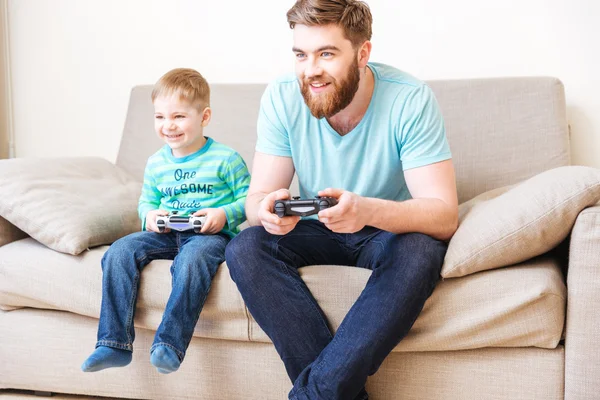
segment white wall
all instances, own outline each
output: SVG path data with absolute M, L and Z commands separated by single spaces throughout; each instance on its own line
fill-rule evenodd
M 278 75 L 292 70 L 291 35 L 284 16 L 294 0 L 229 1 L 185 0 L 9 0 L 9 17 L 16 156 L 96 155 L 115 160 L 130 90 L 136 84 L 153 83 L 168 69 L 183 66 L 196 68 L 211 82 L 267 82 Z M 600 55 L 598 42 L 600 38 L 600 2 L 593 0 L 506 0 L 502 2 L 426 0 L 410 1 L 369 0 L 374 22 L 372 60 L 390 63 L 422 79 L 445 79 L 502 76 L 552 75 L 562 79 L 566 88 L 574 163 L 600 167 Z

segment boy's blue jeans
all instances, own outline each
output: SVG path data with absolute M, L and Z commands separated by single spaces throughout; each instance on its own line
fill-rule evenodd
M 336 234 L 316 220 L 301 220 L 291 233 L 281 236 L 269 234 L 263 227 L 247 228 L 231 241 L 226 250 L 226 259 L 232 278 L 236 283 L 251 314 L 271 339 L 285 365 L 288 374 L 294 385 L 289 395 L 289 399 L 368 399 L 365 387 L 367 377 L 375 373 L 385 358 L 409 331 L 436 285 L 448 244 L 423 234 L 413 233 L 398 235 L 370 227 L 353 234 Z M 299 267 L 318 264 L 352 265 L 373 270 L 365 288 L 348 313 L 334 336 L 331 332 L 324 314 L 298 272 Z
M 174 350 L 182 362 L 214 276 L 219 266 L 224 260 L 225 248 L 230 239 L 225 234 L 209 235 L 173 231 L 169 233 L 137 232 L 122 238 L 113 243 L 103 257 L 102 262 L 103 279 L 101 312 L 96 346 L 105 346 L 132 351 L 134 338 L 134 318 L 140 275 L 143 268 L 153 260 L 162 259 L 174 260 L 171 267 L 172 289 L 162 319 L 155 336 L 151 351 L 158 345 L 164 345 Z

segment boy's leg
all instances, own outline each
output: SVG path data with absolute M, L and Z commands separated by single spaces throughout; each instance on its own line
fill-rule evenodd
M 347 315 L 337 331 L 334 338 L 313 363 L 301 372 L 290 394 L 290 399 L 346 399 L 367 397 L 356 397 L 364 386 L 368 376 L 376 372 L 385 358 L 408 332 L 420 313 L 425 302 L 432 292 L 438 280 L 447 245 L 426 235 L 415 233 L 397 235 L 382 231 L 361 241 L 360 231 L 356 236 L 355 248 L 360 252 L 355 265 L 372 269 L 372 274 L 365 288 Z
M 254 318 L 271 339 L 285 365 L 288 375 L 293 383 L 303 369 L 314 361 L 331 340 L 332 335 L 325 316 L 311 293 L 299 274 L 298 268 L 309 265 L 328 264 L 349 265 L 351 258 L 343 243 L 343 237 L 330 231 L 317 221 L 301 220 L 292 232 L 282 236 L 269 234 L 263 227 L 253 227 L 245 229 L 226 248 L 226 257 L 231 276 L 236 283 L 248 308 Z
M 212 280 L 219 266 L 225 260 L 225 247 L 230 240 L 222 234 L 207 235 L 187 233 L 177 235 L 179 253 L 175 258 L 171 268 L 172 278 L 172 289 L 163 316 L 161 323 L 157 330 L 151 350 L 151 362 L 158 368 L 159 372 L 168 373 L 176 370 L 184 359 L 185 353 L 190 342 L 202 308 L 211 285 Z
M 133 321 L 140 273 L 144 266 L 156 259 L 171 259 L 177 254 L 177 248 L 172 235 L 149 232 L 137 232 L 122 238 L 113 243 L 102 258 L 102 301 L 96 348 L 95 352 L 82 364 L 82 369 L 87 372 L 97 371 L 106 368 L 127 365 L 131 359 L 132 345 L 135 337 Z

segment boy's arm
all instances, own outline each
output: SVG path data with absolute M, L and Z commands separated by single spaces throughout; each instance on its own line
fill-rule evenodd
M 227 184 L 231 189 L 234 196 L 234 201 L 226 205 L 219 207 L 225 211 L 228 229 L 233 230 L 239 225 L 245 221 L 246 217 L 244 208 L 250 182 L 250 175 L 247 167 L 243 159 L 238 153 L 234 153 L 227 162 L 227 167 L 225 179 Z
M 146 230 L 146 217 L 149 211 L 158 209 L 160 205 L 161 195 L 160 191 L 157 188 L 156 183 L 150 170 L 147 165 L 144 174 L 144 180 L 138 205 L 138 214 L 142 223 L 142 231 Z

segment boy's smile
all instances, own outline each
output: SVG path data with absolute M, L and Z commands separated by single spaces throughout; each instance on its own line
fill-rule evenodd
M 167 96 L 159 96 L 154 101 L 155 115 L 154 117 L 156 134 L 172 149 L 173 156 L 180 158 L 194 153 L 204 146 L 206 139 L 203 135 L 203 127 L 208 124 L 211 115 L 210 108 L 207 107 L 200 111 L 198 105 L 193 105 L 186 101 L 180 99 L 177 93 Z

